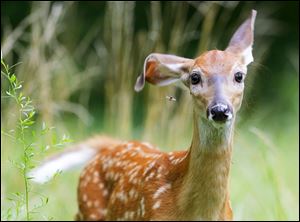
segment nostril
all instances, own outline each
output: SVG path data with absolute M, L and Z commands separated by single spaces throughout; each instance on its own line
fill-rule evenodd
M 218 122 L 224 122 L 228 119 L 230 115 L 230 111 L 227 105 L 219 104 L 214 106 L 210 109 L 211 118 L 215 121 Z
M 217 122 L 222 122 L 228 119 L 226 118 L 228 117 L 226 113 L 222 112 L 216 112 L 215 115 L 212 116 L 212 119 Z

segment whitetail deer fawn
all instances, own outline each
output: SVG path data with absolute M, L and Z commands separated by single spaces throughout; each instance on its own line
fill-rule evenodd
M 194 105 L 194 132 L 190 148 L 186 151 L 182 151 L 167 153 L 162 152 L 148 144 L 139 142 L 123 142 L 103 137 L 96 137 L 80 144 L 66 154 L 53 159 L 34 172 L 37 180 L 41 179 L 55 171 L 47 172 L 49 166 L 58 165 L 65 170 L 71 165 L 92 159 L 83 171 L 79 180 L 78 193 L 79 210 L 77 220 L 233 220 L 228 187 L 228 181 L 231 162 L 234 120 L 242 101 L 247 65 L 253 61 L 252 52 L 254 24 L 257 11 L 253 10 L 250 17 L 240 26 L 233 36 L 228 46 L 224 51 L 214 50 L 206 52 L 195 59 L 188 59 L 172 55 L 160 54 L 150 54 L 145 60 L 143 73 L 137 79 L 135 90 L 139 91 L 144 87 L 145 81 L 157 85 L 164 85 L 181 80 L 190 91 Z

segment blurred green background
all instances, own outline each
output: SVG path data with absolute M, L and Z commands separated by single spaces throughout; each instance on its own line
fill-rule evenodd
M 233 33 L 249 14 L 251 9 L 256 9 L 258 13 L 255 26 L 254 61 L 249 68 L 245 86 L 246 90 L 242 108 L 237 119 L 230 191 L 235 220 L 299 220 L 299 93 L 299 2 L 286 1 L 266 2 L 262 1 L 240 2 L 70 2 L 15 2 L 1 1 L 1 50 L 6 63 L 11 65 L 22 62 L 14 68 L 18 79 L 23 81 L 23 93 L 31 98 L 37 110 L 37 129 L 44 122 L 49 126 L 55 126 L 55 135 L 68 135 L 75 143 L 93 135 L 101 133 L 127 140 L 134 139 L 147 141 L 160 146 L 162 150 L 168 151 L 188 148 L 192 134 L 192 105 L 188 92 L 176 86 L 158 87 L 147 85 L 141 93 L 136 93 L 133 89 L 136 78 L 141 71 L 145 57 L 152 52 L 168 53 L 190 58 L 194 58 L 208 49 L 224 49 Z M 76 195 L 76 188 L 79 176 L 79 170 L 62 174 L 48 185 L 33 185 L 33 190 L 39 191 L 49 197 L 49 203 L 39 211 L 55 220 L 72 220 L 77 210 Z M 21 150 L 14 142 L 1 133 L 1 218 L 10 204 L 7 198 L 11 192 L 22 191 L 22 178 L 8 160 L 17 159 Z M 16 129 L 15 104 L 3 97 L 9 84 L 1 77 L 1 130 Z M 41 144 L 53 140 L 53 134 L 36 142 Z M 164 98 L 168 95 L 175 96 L 177 100 L 174 104 Z M 50 149 L 49 154 L 58 150 Z M 32 203 L 37 198 L 33 194 Z

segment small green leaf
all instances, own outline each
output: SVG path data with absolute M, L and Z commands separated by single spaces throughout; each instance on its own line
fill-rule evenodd
M 27 119 L 28 115 L 26 111 L 25 113 L 23 110 L 22 114 L 26 116 Z
M 25 121 L 24 123 L 26 126 L 30 126 L 34 124 L 34 121 L 27 121 L 29 120 Z
M 21 83 L 20 85 L 16 86 L 15 90 L 16 88 L 16 90 L 22 88 L 22 87 Z
M 21 169 L 25 169 L 26 167 L 24 163 L 21 163 L 19 164 Z
M 29 168 L 27 169 L 34 169 L 36 167 L 32 165 L 31 165 L 27 167 Z
M 6 91 L 6 94 L 10 96 L 14 96 L 8 91 Z
M 29 114 L 29 118 L 31 118 L 35 115 L 35 111 L 33 109 Z
M 16 78 L 16 77 L 13 73 L 10 78 L 11 83 L 12 82 L 15 82 Z
M 32 158 L 34 155 L 34 153 L 31 153 L 27 156 L 30 158 Z

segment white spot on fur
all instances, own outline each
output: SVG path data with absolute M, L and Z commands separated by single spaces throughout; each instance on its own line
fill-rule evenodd
M 89 217 L 92 219 L 96 219 L 98 217 L 94 214 L 91 214 Z
M 108 190 L 106 189 L 104 190 L 103 191 L 103 195 L 105 198 L 108 194 Z
M 136 185 L 138 182 L 139 181 L 135 178 L 134 178 L 131 180 L 128 181 L 131 182 L 131 183 Z
M 142 144 L 149 148 L 153 149 L 158 150 L 158 148 L 147 142 L 142 142 Z
M 129 149 L 133 147 L 135 145 L 133 144 L 135 143 L 131 142 L 127 144 L 126 148 Z
M 116 198 L 120 200 L 121 201 L 126 203 L 128 201 L 127 196 L 124 192 L 120 192 L 116 194 Z
M 99 177 L 99 172 L 98 171 L 94 171 L 94 177 Z
M 142 151 L 141 147 L 137 147 L 135 148 L 137 152 L 142 152 Z
M 134 218 L 134 211 L 126 211 L 124 215 L 124 217 L 126 220 L 130 220 Z
M 149 176 L 146 177 L 145 181 L 148 181 L 155 176 L 155 173 L 153 172 L 151 172 Z
M 136 190 L 132 188 L 129 192 L 129 197 L 132 199 L 136 198 L 138 195 L 137 196 L 137 191 Z
M 134 217 L 135 212 L 133 211 L 131 211 L 129 216 L 130 216 L 131 219 L 135 218 Z
M 129 216 L 129 212 L 127 211 L 125 212 L 123 217 L 128 220 L 129 218 L 130 220 Z
M 99 183 L 98 185 L 100 189 L 103 189 L 104 188 L 104 184 L 103 183 Z
M 151 161 L 150 163 L 146 168 L 143 174 L 144 177 L 154 166 L 156 162 L 155 161 Z
M 153 205 L 152 209 L 158 209 L 160 207 L 161 203 L 160 199 L 159 201 L 158 201 Z
M 144 216 L 145 214 L 145 200 L 143 196 L 140 202 L 141 216 Z
M 171 184 L 167 183 L 169 184 L 166 184 L 162 186 L 154 193 L 153 198 L 156 199 L 157 198 L 163 193 L 167 190 L 171 188 Z
M 186 157 L 188 155 L 183 156 L 185 157 L 178 158 L 171 161 L 171 162 L 173 165 L 177 165 L 177 164 L 182 162 Z
M 176 157 L 174 156 L 170 156 L 169 159 L 171 161 Z
M 87 202 L 87 207 L 91 208 L 90 207 L 92 206 L 92 202 L 90 201 Z
M 130 155 L 130 157 L 133 157 L 137 155 L 137 153 L 136 152 L 132 152 Z
M 92 182 L 94 183 L 98 183 L 99 181 L 99 177 L 94 177 Z
M 87 200 L 88 199 L 86 194 L 85 193 L 82 197 L 82 199 L 85 203 Z
M 105 209 L 99 209 L 99 211 L 98 211 L 101 216 L 103 215 L 104 217 L 106 215 L 107 211 L 106 207 Z
M 95 207 L 99 207 L 100 205 L 100 203 L 97 199 L 95 202 L 94 200 L 94 205 Z
M 162 165 L 161 167 L 160 165 L 157 171 L 159 174 L 162 173 L 163 169 Z

